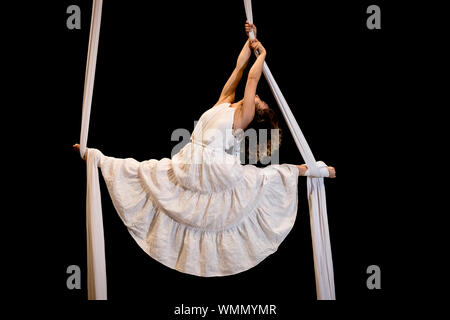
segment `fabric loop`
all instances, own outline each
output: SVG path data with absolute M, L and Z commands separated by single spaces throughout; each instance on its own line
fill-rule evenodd
M 329 173 L 327 165 L 322 161 L 317 161 L 316 163 L 316 167 L 310 168 L 308 166 L 308 170 L 305 172 L 305 176 L 318 178 L 329 177 Z

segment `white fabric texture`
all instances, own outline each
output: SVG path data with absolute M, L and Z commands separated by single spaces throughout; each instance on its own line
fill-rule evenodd
M 98 171 L 98 164 L 101 159 L 100 154 L 90 153 L 87 158 L 86 164 L 87 166 L 87 180 L 86 203 L 87 248 L 88 282 L 88 300 L 107 300 L 107 295 L 106 264 L 105 258 L 104 239 L 101 198 Z
M 88 148 L 88 156 L 100 157 L 99 165 L 115 208 L 132 236 L 143 250 L 156 260 L 169 267 L 185 273 L 206 277 L 231 275 L 250 269 L 276 250 L 292 228 L 297 214 L 297 198 L 298 168 L 294 165 L 273 165 L 262 169 L 251 165 L 242 166 L 238 158 L 225 152 L 225 145 L 234 145 L 234 135 L 226 135 L 226 130 L 231 132 L 234 110 L 228 102 L 210 109 L 202 115 L 192 135 L 192 140 L 170 159 L 152 160 L 140 162 L 130 158 L 120 159 L 104 156 L 97 150 Z
M 100 159 L 96 154 L 87 158 L 86 164 L 87 169 L 86 215 L 87 241 L 88 297 L 89 300 L 107 300 L 107 292 L 106 268 L 104 242 L 101 199 L 97 164 Z M 102 4 L 102 0 L 93 0 L 87 62 L 86 66 L 85 83 L 83 98 L 82 122 L 80 136 L 80 153 L 82 158 L 85 156 L 89 126 L 90 113 L 92 100 L 99 36 L 101 22 Z
M 83 97 L 82 121 L 80 135 L 80 154 L 83 159 L 84 157 L 87 144 L 88 133 L 90 120 L 90 116 L 92 100 L 96 66 L 98 47 L 101 22 L 102 6 L 103 0 L 93 0 L 91 19 L 90 35 L 89 40 L 87 59 L 85 77 L 85 84 Z
M 335 300 L 334 275 L 328 225 L 325 188 L 323 178 L 328 176 L 328 171 L 325 164 L 321 161 L 316 163 L 315 159 L 304 136 L 281 91 L 271 73 L 267 63 L 264 63 L 263 72 L 268 83 L 299 150 L 308 167 L 307 189 L 310 212 L 310 218 L 316 281 L 316 291 L 318 300 Z M 251 23 L 253 23 L 251 0 L 244 0 L 244 4 L 247 20 Z M 249 32 L 249 37 L 254 38 L 253 32 Z

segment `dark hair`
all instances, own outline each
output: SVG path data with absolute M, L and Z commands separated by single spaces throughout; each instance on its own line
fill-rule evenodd
M 254 117 L 252 121 L 245 130 L 252 129 L 256 130 L 258 138 L 256 148 L 250 148 L 249 138 L 247 135 L 245 138 L 245 160 L 248 164 L 250 157 L 258 162 L 261 162 L 261 159 L 265 157 L 270 157 L 272 153 L 276 151 L 279 147 L 281 143 L 281 130 L 278 125 L 278 117 L 276 113 L 273 109 L 269 108 L 262 109 L 256 109 Z M 267 129 L 267 141 L 261 141 L 259 134 L 259 129 Z M 272 138 L 271 129 L 278 129 L 278 141 L 274 141 L 274 145 L 272 147 Z M 259 153 L 262 148 L 263 153 L 261 154 Z

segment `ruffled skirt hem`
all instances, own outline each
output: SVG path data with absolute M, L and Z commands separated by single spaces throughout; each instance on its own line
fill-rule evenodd
M 260 168 L 250 165 L 234 164 L 241 175 L 230 182 L 230 188 L 221 188 L 221 191 L 191 190 L 184 184 L 179 182 L 177 163 L 170 159 L 154 160 L 139 162 L 133 159 L 120 159 L 102 156 L 99 165 L 115 208 L 130 233 L 139 246 L 154 259 L 168 267 L 184 273 L 205 277 L 225 276 L 243 272 L 255 266 L 277 250 L 292 228 L 296 218 L 298 202 L 298 172 L 296 166 L 285 164 Z M 229 175 L 230 167 L 222 169 L 216 164 L 205 163 L 201 171 L 203 176 L 192 177 L 192 182 L 204 179 L 225 179 L 213 175 Z M 203 186 L 209 185 L 212 181 L 207 181 Z

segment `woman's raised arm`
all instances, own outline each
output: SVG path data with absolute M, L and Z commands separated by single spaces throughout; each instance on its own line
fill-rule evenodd
M 262 72 L 265 59 L 266 55 L 266 51 L 262 44 L 256 39 L 251 40 L 251 46 L 252 50 L 257 50 L 259 54 L 256 60 L 251 68 L 249 72 L 244 94 L 243 102 L 241 107 L 236 111 L 238 114 L 235 120 L 235 127 L 243 129 L 247 127 L 253 119 L 255 112 L 255 101 L 256 89 Z
M 223 88 L 219 99 L 217 103 L 218 104 L 226 102 L 230 102 L 230 103 L 234 102 L 236 89 L 242 77 L 244 71 L 248 63 L 249 59 L 251 55 L 251 51 L 248 40 L 243 47 L 238 57 L 235 68 Z
M 247 66 L 250 57 L 252 52 L 250 46 L 249 40 L 247 40 L 242 49 L 238 57 L 235 68 L 222 90 L 220 97 L 217 103 L 218 104 L 225 102 L 234 102 L 236 89 L 242 77 L 244 71 Z M 247 36 L 251 28 L 254 32 L 256 32 L 256 26 L 249 24 L 246 20 L 245 29 Z

